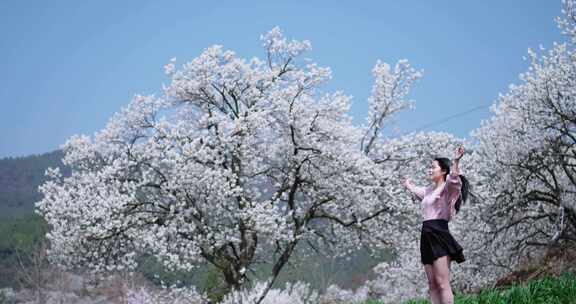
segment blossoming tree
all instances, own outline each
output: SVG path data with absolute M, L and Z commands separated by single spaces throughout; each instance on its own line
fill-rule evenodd
M 576 242 L 576 58 L 573 45 L 576 40 L 575 1 L 563 1 L 565 18 L 558 18 L 558 23 L 570 40 L 566 43 L 556 44 L 546 53 L 539 54 L 529 50 L 530 68 L 521 75 L 519 84 L 510 86 L 509 91 L 498 98 L 492 107 L 492 116 L 473 132 L 474 142 L 469 145 L 471 152 L 466 155 L 462 163 L 462 172 L 470 179 L 475 198 L 462 207 L 461 211 L 451 223 L 451 230 L 465 249 L 466 263 L 452 268 L 456 289 L 471 290 L 492 285 L 502 276 L 517 269 L 532 256 L 539 256 L 548 248 Z M 426 282 L 417 253 L 417 231 L 413 231 L 411 241 L 409 235 L 394 244 L 400 253 L 396 260 L 380 264 L 376 269 L 380 277 L 369 283 L 373 293 L 384 295 L 388 299 L 405 300 L 418 294 L 425 296 Z M 434 135 L 428 134 L 415 141 L 423 144 Z M 426 164 L 415 164 L 415 169 Z M 411 166 L 405 166 L 406 170 L 412 170 Z
M 400 184 L 390 175 L 397 167 L 387 165 L 394 161 L 377 146 L 381 139 L 380 131 L 394 113 L 412 105 L 406 97 L 411 85 L 422 75 L 402 60 L 394 68 L 379 62 L 374 69 L 375 82 L 366 127 L 355 127 L 347 114 L 352 100 L 341 92 L 323 93 L 321 87 L 330 77 L 330 70 L 300 57 L 311 47 L 308 41 L 288 41 L 277 27 L 262 37 L 267 58 L 244 60 L 218 46 L 209 47 L 197 58 L 177 69 L 174 59 L 164 68 L 172 80 L 160 96 L 136 96 L 129 105 L 111 119 L 105 128 L 93 137 L 74 136 L 64 145 L 65 163 L 73 169 L 70 177 L 63 177 L 56 168 L 49 170 L 50 180 L 40 187 L 44 197 L 36 206 L 51 226 L 49 235 L 52 259 L 63 265 L 88 267 L 96 271 L 133 269 L 140 253 L 150 253 L 172 269 L 192 270 L 197 262 L 209 262 L 219 269 L 230 288 L 238 289 L 245 284 L 255 263 L 265 261 L 271 265 L 270 279 L 259 300 L 263 298 L 299 244 L 323 244 L 343 254 L 364 245 L 378 248 L 388 244 L 406 207 L 395 198 Z
M 486 210 L 485 218 L 491 228 L 489 233 L 494 240 L 501 240 L 500 245 L 508 244 L 510 249 L 508 257 L 525 257 L 539 248 L 546 248 L 557 244 L 576 241 L 576 59 L 573 43 L 556 44 L 547 53 L 539 54 L 529 50 L 530 69 L 521 75 L 521 83 L 510 87 L 509 92 L 501 96 L 493 108 L 494 115 L 475 132 L 485 167 L 482 173 L 487 201 L 491 202 L 490 208 Z M 565 6 L 566 19 L 559 19 L 559 24 L 574 42 L 575 32 L 574 1 L 566 1 Z

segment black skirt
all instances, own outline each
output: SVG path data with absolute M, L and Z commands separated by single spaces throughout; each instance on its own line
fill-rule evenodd
M 427 220 L 423 222 L 421 233 L 420 246 L 421 258 L 422 264 L 432 264 L 437 259 L 444 256 L 450 256 L 451 260 L 460 263 L 464 262 L 465 258 L 463 254 L 463 248 L 458 244 L 449 231 L 447 220 L 439 219 Z

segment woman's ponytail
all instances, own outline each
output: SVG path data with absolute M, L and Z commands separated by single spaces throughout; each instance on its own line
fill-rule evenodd
M 462 204 L 466 202 L 468 197 L 470 188 L 470 184 L 468 180 L 463 175 L 459 175 L 462 184 L 461 189 L 461 194 L 455 204 L 455 209 L 457 213 L 458 213 Z
M 461 194 L 455 204 L 455 208 L 456 212 L 459 212 L 461 205 L 466 202 L 470 193 L 470 184 L 468 180 L 463 175 L 459 175 L 462 184 L 461 189 Z M 450 159 L 442 157 L 434 158 L 434 160 L 438 162 L 438 164 L 442 170 L 446 172 L 445 179 L 446 179 L 448 174 L 450 173 L 450 169 L 451 163 Z

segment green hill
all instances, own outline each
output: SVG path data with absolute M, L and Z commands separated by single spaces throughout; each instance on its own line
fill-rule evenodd
M 33 213 L 34 203 L 41 199 L 41 195 L 38 191 L 38 186 L 46 180 L 45 175 L 46 169 L 50 167 L 61 167 L 63 174 L 69 174 L 69 170 L 63 166 L 62 162 L 63 152 L 59 150 L 42 154 L 23 157 L 12 158 L 12 157 L 0 159 L 0 219 L 13 218 L 20 218 L 29 216 Z

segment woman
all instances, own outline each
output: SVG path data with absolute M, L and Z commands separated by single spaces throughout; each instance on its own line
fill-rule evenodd
M 464 147 L 460 145 L 451 164 L 448 158 L 437 158 L 433 160 L 430 172 L 433 185 L 426 188 L 413 185 L 410 179 L 406 179 L 405 186 L 421 199 L 423 221 L 420 244 L 421 260 L 424 265 L 428 280 L 431 302 L 435 304 L 440 303 L 453 303 L 453 295 L 450 284 L 450 264 L 452 260 L 461 263 L 465 260 L 462 247 L 456 241 L 449 232 L 448 223 L 460 209 L 461 204 L 465 202 L 468 194 L 469 184 L 466 178 L 459 174 L 459 162 L 464 154 Z

